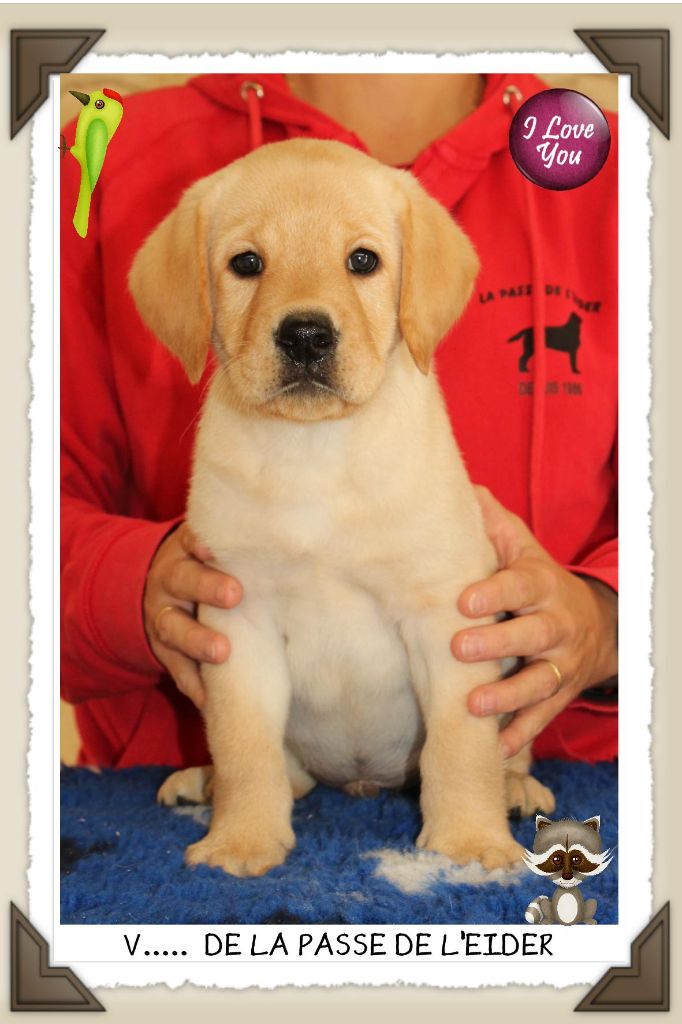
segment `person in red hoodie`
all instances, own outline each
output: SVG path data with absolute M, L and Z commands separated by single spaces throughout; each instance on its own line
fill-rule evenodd
M 202 627 L 192 615 L 197 601 L 230 607 L 241 599 L 240 582 L 203 564 L 210 556 L 183 522 L 194 430 L 211 363 L 198 387 L 190 385 L 181 367 L 142 324 L 126 286 L 135 251 L 190 185 L 261 144 L 296 137 L 334 138 L 411 172 L 453 215 L 475 244 L 482 265 L 472 298 L 462 318 L 437 349 L 436 366 L 455 434 L 479 496 L 489 533 L 498 551 L 500 571 L 466 589 L 459 601 L 472 626 L 453 637 L 452 655 L 467 661 L 521 655 L 526 664 L 513 678 L 479 687 L 468 699 L 472 714 L 516 713 L 500 737 L 508 757 L 533 739 L 535 755 L 609 760 L 617 755 L 617 707 L 613 682 L 617 667 L 617 120 L 608 114 L 612 147 L 601 173 L 581 187 L 565 192 L 545 190 L 526 181 L 509 156 L 508 132 L 515 109 L 546 86 L 532 75 L 227 75 L 198 76 L 184 85 L 125 98 L 124 116 L 93 199 L 88 238 L 79 238 L 71 223 L 79 170 L 73 160 L 62 161 L 61 292 L 61 684 L 63 697 L 74 704 L 82 740 L 79 762 L 119 767 L 151 763 L 185 766 L 208 761 L 200 709 L 203 697 L 197 663 L 229 658 L 229 639 Z M 476 616 L 514 613 L 494 625 L 476 627 Z M 570 352 L 544 342 L 558 333 L 570 338 Z

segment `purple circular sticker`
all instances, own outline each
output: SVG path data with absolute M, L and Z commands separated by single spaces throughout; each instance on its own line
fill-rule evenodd
M 548 189 L 565 190 L 579 187 L 591 179 L 599 172 L 607 158 L 610 147 L 610 130 L 604 114 L 593 101 L 581 93 L 566 89 L 547 89 L 530 98 L 516 112 L 510 128 L 509 142 L 511 155 L 520 171 L 533 183 Z

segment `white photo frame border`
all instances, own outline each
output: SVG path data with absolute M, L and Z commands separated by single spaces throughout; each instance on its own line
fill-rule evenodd
M 197 941 L 213 926 L 62 925 L 59 920 L 59 883 L 56 844 L 59 833 L 59 725 L 57 675 L 59 634 L 58 513 L 58 398 L 59 230 L 56 194 L 59 171 L 59 100 L 56 75 L 51 77 L 51 101 L 34 116 L 32 148 L 34 178 L 30 238 L 31 293 L 33 310 L 31 370 L 34 391 L 31 409 L 31 610 L 33 618 L 30 692 L 31 742 L 29 754 L 30 826 L 29 908 L 31 920 L 49 942 L 54 963 L 68 963 L 88 986 L 167 984 L 174 988 L 185 981 L 231 988 L 251 986 L 408 983 L 468 987 L 512 983 L 565 985 L 595 982 L 611 965 L 629 964 L 630 943 L 651 917 L 651 864 L 642 872 L 641 849 L 652 850 L 651 689 L 651 597 L 653 560 L 650 537 L 651 504 L 649 415 L 651 379 L 649 348 L 641 339 L 650 339 L 649 173 L 648 122 L 629 96 L 629 76 L 619 79 L 620 153 L 619 176 L 619 393 L 628 403 L 619 423 L 620 446 L 629 452 L 621 464 L 621 587 L 620 592 L 621 684 L 620 735 L 628 737 L 628 755 L 619 762 L 619 877 L 629 879 L 626 900 L 619 886 L 619 924 L 589 929 L 555 929 L 559 953 L 549 964 L 538 959 L 484 964 L 468 961 L 365 960 L 311 963 L 295 957 L 268 963 L 267 978 L 261 960 L 239 959 L 235 973 L 216 969 L 215 961 L 199 958 Z M 156 55 L 88 55 L 75 70 L 79 73 L 159 72 L 305 71 L 500 72 L 605 73 L 596 58 L 588 54 L 524 53 L 447 55 L 419 54 L 333 54 L 288 52 L 284 54 L 175 57 Z M 148 943 L 158 940 L 193 951 L 192 957 L 170 963 L 131 962 L 122 937 L 141 931 Z M 282 926 L 225 926 L 263 937 L 263 946 L 278 932 L 353 932 L 351 926 Z M 505 932 L 528 932 L 528 927 L 505 927 Z M 45 226 L 52 225 L 50 244 L 45 244 Z M 386 926 L 357 931 L 392 931 Z M 47 750 L 52 758 L 46 773 Z

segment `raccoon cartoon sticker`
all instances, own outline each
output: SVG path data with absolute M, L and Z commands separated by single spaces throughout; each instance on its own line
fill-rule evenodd
M 553 821 L 537 813 L 536 818 L 536 832 L 532 852 L 525 850 L 524 861 L 531 871 L 546 878 L 557 887 L 552 897 L 540 895 L 529 904 L 525 913 L 525 920 L 532 924 L 596 924 L 597 899 L 584 899 L 578 887 L 587 879 L 603 872 L 612 861 L 612 849 L 602 850 L 599 815 L 582 821 L 569 818 Z

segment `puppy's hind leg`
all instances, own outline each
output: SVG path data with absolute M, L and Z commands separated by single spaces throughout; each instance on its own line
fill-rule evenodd
M 289 779 L 292 789 L 294 799 L 299 799 L 304 797 L 316 786 L 317 782 L 304 768 L 295 754 L 293 754 L 289 748 L 285 748 L 285 756 Z

